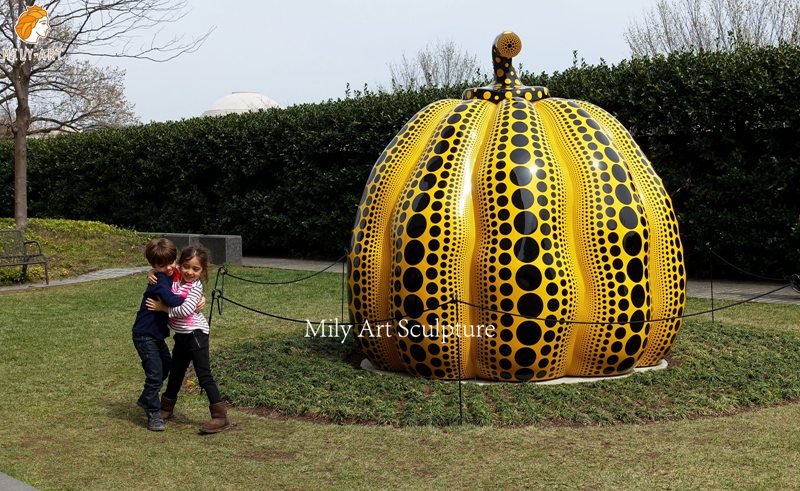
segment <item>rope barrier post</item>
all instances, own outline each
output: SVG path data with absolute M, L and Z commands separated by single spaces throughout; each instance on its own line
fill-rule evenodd
M 209 329 L 211 328 L 213 319 L 214 309 L 215 304 L 216 302 L 217 290 L 216 288 L 212 290 L 212 292 L 211 303 L 209 317 L 208 316 L 208 321 Z
M 456 330 L 455 334 L 456 338 L 457 362 L 458 364 L 457 368 L 458 384 L 459 408 L 459 425 L 463 425 L 463 414 L 462 371 L 461 335 L 460 334 L 460 315 L 458 294 L 453 297 L 453 302 L 456 309 Z
M 342 269 L 341 292 L 341 321 L 344 322 L 345 308 L 345 287 L 346 267 L 347 259 L 342 263 Z M 348 252 L 345 248 L 345 256 L 347 256 Z
M 713 258 L 710 267 L 710 282 L 711 304 L 711 308 L 712 324 L 715 323 L 715 312 L 714 289 L 714 283 L 713 262 Z
M 228 272 L 226 267 L 223 271 L 220 292 L 220 296 L 224 295 L 225 287 L 225 278 Z M 222 315 L 222 302 L 219 302 L 218 311 L 219 309 L 219 315 Z

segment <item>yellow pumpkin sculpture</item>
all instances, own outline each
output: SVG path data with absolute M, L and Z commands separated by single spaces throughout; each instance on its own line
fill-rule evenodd
M 507 31 L 498 36 L 493 47 L 495 84 L 465 91 L 464 100 L 442 100 L 426 106 L 407 123 L 379 157 L 369 177 L 357 213 L 349 258 L 350 312 L 362 351 L 376 368 L 440 379 L 475 378 L 512 381 L 545 380 L 565 376 L 612 376 L 661 362 L 680 329 L 685 299 L 685 271 L 676 215 L 661 181 L 626 129 L 611 115 L 590 103 L 549 97 L 548 88 L 522 86 L 510 60 L 522 50 L 519 37 Z M 495 331 L 480 330 L 480 326 L 494 326 Z

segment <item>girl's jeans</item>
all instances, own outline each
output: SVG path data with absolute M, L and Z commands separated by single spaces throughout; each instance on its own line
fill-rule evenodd
M 189 333 L 174 334 L 173 338 L 175 343 L 172 354 L 172 367 L 164 396 L 172 399 L 176 399 L 183 382 L 188 365 L 192 363 L 202 389 L 206 392 L 211 405 L 222 401 L 216 382 L 215 382 L 211 372 L 209 353 L 209 336 L 198 329 Z

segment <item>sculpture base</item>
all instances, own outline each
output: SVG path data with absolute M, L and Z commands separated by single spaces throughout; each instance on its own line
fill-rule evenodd
M 582 383 L 589 383 L 617 379 L 626 378 L 636 373 L 657 370 L 662 370 L 668 368 L 668 362 L 663 358 L 659 363 L 650 367 L 633 368 L 630 372 L 621 375 L 597 377 L 571 377 L 567 376 L 549 380 L 542 381 L 526 382 L 544 385 L 552 385 Z M 365 358 L 360 365 L 362 369 L 383 375 L 391 375 L 412 377 L 412 375 L 404 372 L 394 372 L 379 370 L 374 367 L 369 360 Z M 467 379 L 461 381 L 465 383 L 473 383 L 479 385 L 497 384 L 518 383 L 518 382 L 493 381 L 480 379 Z M 444 382 L 457 382 L 454 380 L 448 380 Z

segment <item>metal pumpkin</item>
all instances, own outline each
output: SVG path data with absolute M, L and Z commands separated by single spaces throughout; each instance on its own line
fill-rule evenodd
M 679 330 L 685 301 L 685 277 L 682 248 L 675 213 L 662 182 L 627 130 L 606 111 L 587 102 L 550 97 L 548 88 L 521 85 L 511 59 L 522 50 L 518 35 L 506 31 L 497 37 L 492 49 L 495 74 L 494 85 L 466 90 L 463 100 L 446 99 L 428 105 L 410 119 L 377 160 L 368 179 L 356 217 L 348 261 L 349 309 L 362 351 L 376 368 L 440 379 L 477 378 L 512 381 L 544 380 L 567 376 L 611 376 L 658 364 L 672 345 Z

